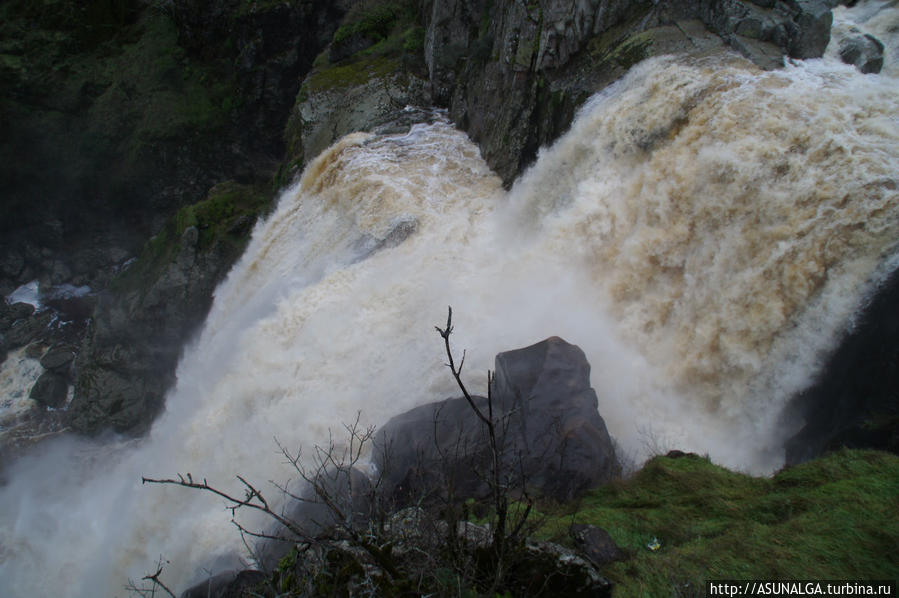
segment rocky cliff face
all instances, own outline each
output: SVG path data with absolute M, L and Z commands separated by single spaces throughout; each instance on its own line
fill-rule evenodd
M 401 102 L 435 104 L 449 109 L 452 120 L 478 143 L 486 160 L 508 185 L 535 158 L 538 148 L 554 140 L 568 128 L 577 108 L 590 96 L 623 75 L 634 64 L 650 56 L 676 52 L 698 54 L 723 51 L 727 46 L 767 69 L 782 66 L 784 56 L 803 58 L 821 56 L 828 42 L 832 15 L 825 1 L 760 1 L 755 3 L 726 0 L 635 2 L 620 0 L 547 0 L 525 3 L 508 0 L 422 0 L 410 14 L 407 2 L 364 0 L 349 12 L 342 28 L 358 30 L 354 36 L 336 37 L 331 51 L 319 57 L 300 94 L 288 128 L 288 157 L 297 166 L 343 135 L 356 130 L 372 130 L 387 121 Z M 386 10 L 397 13 L 381 31 L 372 32 L 374 17 Z M 422 44 L 401 43 L 415 30 L 421 30 Z M 407 68 L 421 61 L 423 70 Z
M 832 16 L 826 2 L 739 2 L 731 0 L 628 2 L 621 0 L 542 1 L 527 3 L 498 0 L 453 0 L 430 3 L 425 15 L 427 30 L 425 55 L 434 97 L 449 104 L 453 120 L 478 142 L 487 161 L 508 185 L 535 158 L 537 149 L 566 131 L 576 109 L 585 99 L 622 75 L 631 65 L 647 57 L 670 52 L 700 53 L 721 50 L 722 42 L 767 69 L 781 65 L 783 55 L 800 58 L 821 56 L 828 42 Z
M 880 287 L 837 350 L 833 353 L 815 383 L 797 397 L 794 407 L 805 426 L 786 443 L 786 460 L 789 465 L 811 460 L 824 452 L 844 447 L 857 448 L 875 448 L 899 454 L 899 345 L 896 341 L 899 336 L 899 273 L 894 273 Z
M 43 290 L 59 284 L 87 285 L 102 293 L 75 370 L 76 390 L 71 409 L 75 428 L 89 432 L 105 426 L 135 431 L 145 428 L 159 407 L 185 340 L 206 315 L 213 289 L 238 256 L 254 219 L 274 195 L 272 186 L 284 148 L 281 133 L 302 76 L 332 36 L 349 2 L 222 2 L 112 3 L 59 1 L 39 6 L 25 2 L 6 2 L 0 9 L 0 81 L 9 92 L 0 97 L 0 184 L 5 193 L 0 213 L 0 292 L 6 295 L 19 285 L 38 278 Z M 136 266 L 116 279 L 118 271 L 154 232 Z M 192 236 L 182 217 L 204 214 Z M 215 183 L 231 179 L 236 182 L 223 186 L 206 193 Z M 226 212 L 210 213 L 210 206 L 225 206 Z
M 480 144 L 484 157 L 508 185 L 534 158 L 539 148 L 565 132 L 580 104 L 647 56 L 681 51 L 696 55 L 734 50 L 765 68 L 777 68 L 785 57 L 819 57 L 829 39 L 831 0 L 724 0 L 636 2 L 601 0 L 514 2 L 510 0 L 360 0 L 296 2 L 179 1 L 146 7 L 135 3 L 113 13 L 80 12 L 62 0 L 68 11 L 61 20 L 19 1 L 4 4 L 6 37 L 0 79 L 14 91 L 3 101 L 7 167 L 0 172 L 10 191 L 2 285 L 5 292 L 36 276 L 52 283 L 88 283 L 102 288 L 147 232 L 165 230 L 146 247 L 140 265 L 101 297 L 77 367 L 73 423 L 89 432 L 110 425 L 120 430 L 142 430 L 160 406 L 183 343 L 206 314 L 214 287 L 239 253 L 239 240 L 202 244 L 204 229 L 162 222 L 177 208 L 200 199 L 214 182 L 229 178 L 254 190 L 281 166 L 275 180 L 284 181 L 340 136 L 359 130 L 392 131 L 432 118 L 431 106 L 445 106 L 454 122 Z M 237 230 L 255 218 L 265 201 L 236 218 L 224 214 L 214 226 Z M 23 165 L 13 160 L 19 142 L 33 158 Z M 31 17 L 43 26 L 27 34 Z M 59 177 L 43 176 L 53 163 Z
M 0 210 L 0 254 L 7 256 L 0 268 L 0 290 L 5 295 L 18 285 L 39 277 L 45 285 L 69 282 L 104 287 L 114 266 L 132 254 L 181 206 L 201 200 L 214 183 L 233 178 L 245 184 L 270 179 L 283 154 L 282 129 L 303 73 L 333 33 L 344 9 L 332 2 L 250 3 L 234 0 L 218 2 L 78 2 L 59 0 L 50 3 L 6 2 L 0 8 L 0 83 L 5 91 L 0 98 L 0 182 L 5 198 Z
M 204 201 L 181 209 L 147 245 L 139 258 L 114 280 L 109 290 L 101 295 L 76 363 L 75 393 L 68 410 L 71 424 L 78 431 L 90 433 L 109 427 L 121 432 L 139 433 L 146 429 L 163 405 L 163 396 L 174 380 L 175 369 L 183 346 L 203 320 L 211 304 L 213 291 L 244 249 L 257 216 L 270 202 L 267 191 L 231 182 L 216 185 Z

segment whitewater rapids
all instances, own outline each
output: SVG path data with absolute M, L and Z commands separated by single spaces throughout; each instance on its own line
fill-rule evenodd
M 717 462 L 753 472 L 771 472 L 783 461 L 782 442 L 796 427 L 780 418 L 788 397 L 807 384 L 879 280 L 893 267 L 899 230 L 899 83 L 891 63 L 880 76 L 864 75 L 830 56 L 765 73 L 736 60 L 659 58 L 644 62 L 585 106 L 568 132 L 506 193 L 466 136 L 442 122 L 416 126 L 406 135 L 351 134 L 324 152 L 282 196 L 274 213 L 258 225 L 246 253 L 219 289 L 203 331 L 186 351 L 164 413 L 144 440 L 58 438 L 14 464 L 0 493 L 0 595 L 123 596 L 125 582 L 153 572 L 160 556 L 168 561 L 162 578 L 175 589 L 235 563 L 242 543 L 219 499 L 175 487 L 140 486 L 141 476 L 170 477 L 181 471 L 236 492 L 238 473 L 261 486 L 290 477 L 274 441 L 309 448 L 361 412 L 362 423 L 376 425 L 415 405 L 457 394 L 433 326 L 444 322 L 447 304 L 454 307 L 457 351 L 465 350 L 468 387 L 482 392 L 495 354 L 557 335 L 583 348 L 590 362 L 601 413 L 623 452 L 638 460 L 654 449 L 671 448 L 707 453 Z M 872 11 L 871 28 L 896 10 Z

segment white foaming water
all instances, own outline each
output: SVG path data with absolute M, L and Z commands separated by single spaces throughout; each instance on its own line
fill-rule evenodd
M 810 377 L 844 328 L 898 239 L 899 87 L 892 76 L 867 76 L 827 58 L 767 74 L 733 61 L 661 59 L 646 62 L 588 104 L 565 137 L 545 153 L 509 194 L 504 193 L 466 137 L 443 124 L 416 127 L 405 136 L 354 135 L 342 140 L 309 166 L 302 181 L 283 195 L 274 214 L 258 226 L 243 258 L 220 288 L 202 334 L 185 354 L 165 411 L 146 439 L 130 442 L 53 441 L 16 463 L 0 493 L 0 595 L 124 596 L 124 581 L 151 573 L 160 554 L 170 561 L 162 575 L 170 586 L 185 587 L 205 567 L 215 571 L 232 562 L 241 542 L 218 498 L 174 487 L 140 486 L 140 476 L 169 477 L 180 471 L 238 493 L 236 473 L 261 486 L 290 477 L 273 441 L 310 448 L 361 410 L 363 423 L 379 424 L 414 405 L 456 394 L 434 326 L 443 322 L 447 303 L 454 306 L 457 350 L 467 349 L 466 370 L 471 389 L 483 389 L 495 353 L 558 335 L 584 348 L 607 426 L 626 450 L 640 457 L 646 428 L 677 448 L 709 453 L 714 460 L 747 470 L 768 471 L 779 465 L 785 431 L 776 422 L 786 399 Z M 401 244 L 369 254 L 398 224 L 416 231 Z
M 38 359 L 30 358 L 26 355 L 26 349 L 24 347 L 10 353 L 0 366 L 0 440 L 3 439 L 7 428 L 14 425 L 17 418 L 34 408 L 35 401 L 29 398 L 31 389 L 43 370 Z
M 12 304 L 20 302 L 30 304 L 37 309 L 41 309 L 42 305 L 39 298 L 40 296 L 39 281 L 35 280 L 18 287 L 5 299 L 7 303 Z

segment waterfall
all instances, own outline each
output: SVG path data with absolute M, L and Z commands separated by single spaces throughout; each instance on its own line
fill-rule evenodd
M 186 350 L 164 412 L 145 439 L 53 439 L 14 463 L 0 492 L 0 595 L 125 596 L 124 583 L 153 572 L 160 556 L 166 561 L 163 579 L 180 589 L 204 574 L 234 566 L 243 546 L 227 512 L 213 496 L 168 486 L 141 486 L 141 476 L 168 477 L 184 472 L 239 493 L 238 474 L 278 496 L 267 481 L 286 482 L 291 474 L 273 439 L 293 448 L 321 443 L 361 412 L 361 423 L 377 425 L 412 406 L 457 394 L 433 326 L 442 323 L 448 304 L 455 308 L 455 349 L 465 350 L 468 387 L 483 391 L 494 354 L 557 335 L 582 347 L 590 361 L 601 414 L 623 451 L 640 460 L 654 444 L 709 454 L 716 462 L 752 472 L 770 472 L 782 463 L 782 441 L 794 429 L 780 418 L 787 399 L 807 383 L 853 319 L 852 315 L 894 263 L 899 229 L 899 87 L 892 63 L 879 75 L 864 75 L 837 60 L 831 47 L 828 56 L 765 73 L 736 58 L 657 58 L 646 61 L 584 105 L 569 133 L 541 153 L 536 163 L 507 193 L 483 162 L 475 145 L 445 122 L 416 126 L 403 135 L 354 134 L 339 141 L 308 166 L 301 180 L 283 193 L 273 214 L 257 225 L 247 251 L 220 287 L 203 330 Z M 883 21 L 897 12 L 860 4 L 867 13 L 836 9 L 838 20 L 872 24 L 892 52 L 895 46 Z

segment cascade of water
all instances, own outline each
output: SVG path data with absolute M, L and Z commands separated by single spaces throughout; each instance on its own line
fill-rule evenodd
M 647 434 L 676 448 L 709 453 L 716 461 L 755 471 L 769 471 L 781 461 L 779 411 L 792 392 L 806 382 L 877 278 L 899 239 L 899 140 L 897 79 L 890 73 L 865 76 L 833 59 L 810 61 L 768 74 L 732 60 L 659 58 L 644 63 L 586 105 L 567 135 L 545 152 L 509 193 L 504 193 L 470 141 L 446 124 L 415 126 L 407 136 L 350 135 L 326 151 L 282 197 L 275 212 L 257 227 L 246 253 L 219 289 L 203 332 L 186 352 L 165 411 L 145 440 L 55 440 L 16 463 L 0 493 L 0 592 L 4 595 L 122 595 L 124 581 L 147 573 L 161 554 L 169 561 L 164 578 L 179 588 L 205 567 L 215 571 L 232 563 L 241 541 L 213 498 L 174 487 L 140 487 L 140 475 L 169 477 L 180 471 L 228 488 L 238 473 L 259 484 L 288 477 L 272 437 L 292 447 L 313 445 L 361 410 L 363 422 L 375 424 L 417 404 L 456 394 L 432 326 L 441 323 L 447 303 L 456 311 L 455 345 L 466 350 L 470 388 L 483 388 L 495 353 L 557 335 L 582 347 L 593 365 L 592 380 L 610 431 L 628 452 L 640 457 Z

